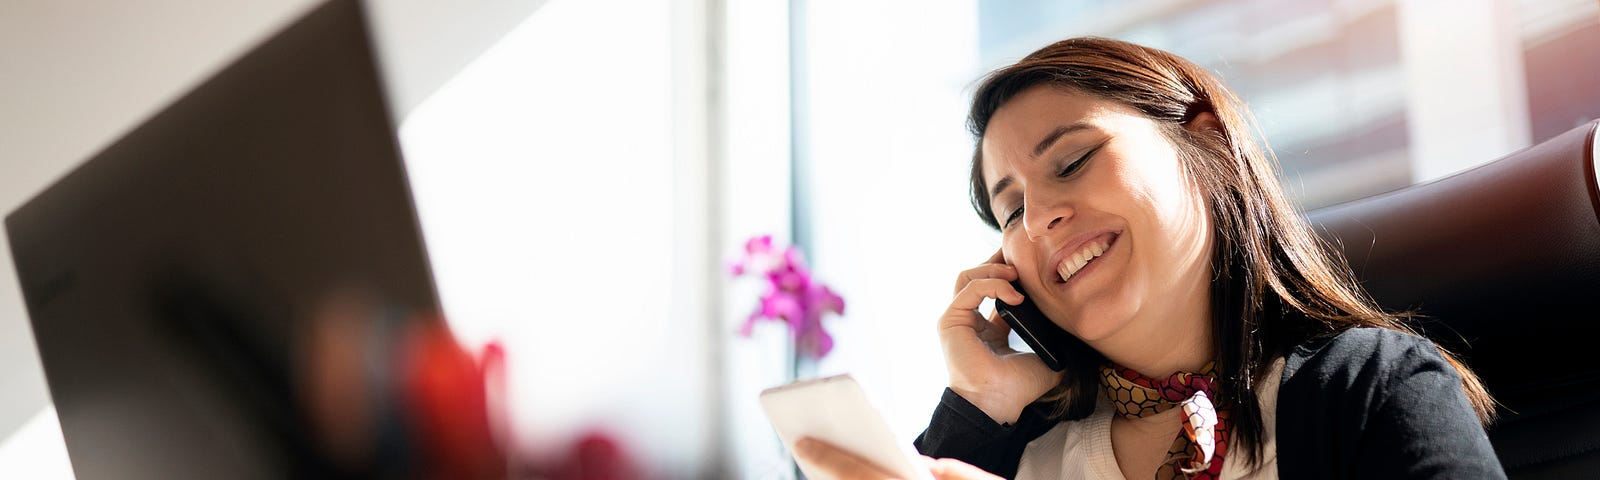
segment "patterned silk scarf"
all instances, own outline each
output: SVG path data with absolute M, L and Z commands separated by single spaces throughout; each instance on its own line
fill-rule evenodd
M 1158 480 L 1183 479 L 1198 479 L 1213 480 L 1219 478 L 1228 440 L 1227 410 L 1214 407 L 1212 400 L 1216 375 L 1214 362 L 1210 362 L 1199 373 L 1178 372 L 1163 380 L 1152 380 L 1131 369 L 1109 364 L 1101 368 L 1101 381 L 1102 389 L 1122 416 L 1130 419 L 1158 414 L 1176 406 L 1184 412 L 1183 431 L 1169 448 L 1167 457 L 1154 476 Z

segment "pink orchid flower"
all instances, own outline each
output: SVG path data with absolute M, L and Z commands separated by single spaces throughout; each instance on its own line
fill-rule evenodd
M 765 291 L 761 296 L 759 305 L 738 331 L 742 336 L 749 336 L 755 323 L 760 320 L 782 321 L 788 325 L 798 351 L 808 358 L 818 359 L 828 354 L 833 347 L 833 339 L 823 327 L 822 318 L 829 313 L 843 315 L 844 299 L 822 283 L 814 281 L 800 250 L 792 245 L 779 252 L 773 246 L 770 234 L 750 238 L 746 243 L 743 258 L 728 265 L 731 275 L 760 274 L 767 282 Z

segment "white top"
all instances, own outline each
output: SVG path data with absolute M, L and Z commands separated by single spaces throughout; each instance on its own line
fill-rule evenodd
M 1072 480 L 1087 479 L 1110 480 L 1125 480 L 1116 463 L 1110 436 L 1110 427 L 1114 408 L 1102 395 L 1092 415 L 1082 419 L 1062 422 L 1026 446 L 1020 461 L 1017 479 L 1051 479 Z M 1225 456 L 1220 478 L 1224 480 L 1244 479 L 1253 480 L 1277 478 L 1275 433 L 1276 401 L 1284 359 L 1278 357 L 1256 387 L 1263 423 L 1263 459 L 1254 471 L 1245 470 L 1244 454 L 1235 454 L 1232 450 Z M 1230 441 L 1229 446 L 1238 445 L 1237 441 Z

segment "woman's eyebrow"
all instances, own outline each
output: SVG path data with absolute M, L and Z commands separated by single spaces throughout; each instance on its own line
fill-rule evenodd
M 1086 121 L 1080 121 L 1070 125 L 1058 127 L 1045 136 L 1036 146 L 1033 151 L 1033 156 L 1037 157 L 1046 151 L 1057 141 L 1062 137 L 1069 133 L 1094 128 L 1093 125 Z
M 995 184 L 990 193 L 990 203 L 992 205 L 1001 193 L 1010 186 L 1015 180 L 1009 175 L 1003 177 Z

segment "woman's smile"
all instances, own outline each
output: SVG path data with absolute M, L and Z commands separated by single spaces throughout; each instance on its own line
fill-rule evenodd
M 1055 286 L 1058 290 L 1063 291 L 1083 282 L 1082 279 L 1094 271 L 1098 271 L 1098 266 L 1102 263 L 1099 259 L 1111 253 L 1121 234 L 1121 231 L 1102 231 L 1086 236 L 1089 237 L 1068 244 L 1052 255 L 1046 265 L 1050 267 L 1042 270 L 1047 273 L 1047 279 L 1041 283 Z

